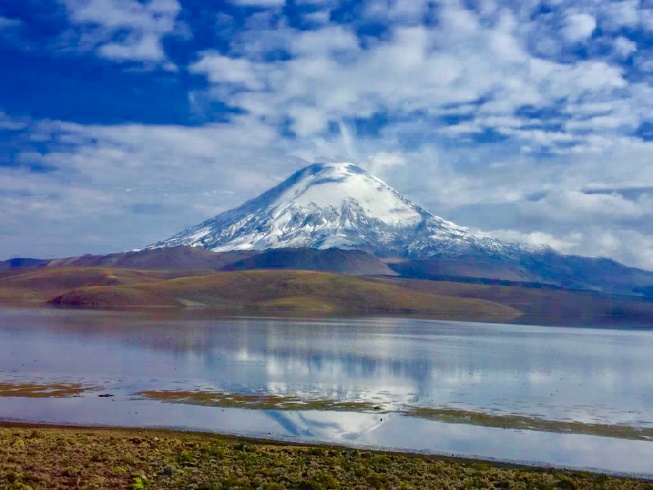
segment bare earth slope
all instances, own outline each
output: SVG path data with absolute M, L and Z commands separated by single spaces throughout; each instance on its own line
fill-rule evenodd
M 334 272 L 352 275 L 386 275 L 393 276 L 398 275 L 379 259 L 360 250 L 345 250 L 334 248 L 323 250 L 307 248 L 287 248 L 285 249 L 270 249 L 248 258 L 227 265 L 221 270 L 230 271 L 265 269 L 295 269 Z

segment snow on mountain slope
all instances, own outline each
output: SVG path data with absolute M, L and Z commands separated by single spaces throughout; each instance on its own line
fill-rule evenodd
M 234 209 L 225 212 L 147 248 L 169 247 L 182 245 L 199 246 L 216 251 L 242 250 L 293 247 L 361 249 L 383 256 L 418 257 L 476 255 L 515 257 L 525 249 L 519 245 L 505 244 L 489 237 L 473 235 L 461 227 L 433 215 L 411 202 L 381 180 L 350 163 L 313 164 L 297 172 L 276 187 Z

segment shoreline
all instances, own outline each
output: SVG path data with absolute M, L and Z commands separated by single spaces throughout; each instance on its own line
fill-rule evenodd
M 377 310 L 343 311 L 327 311 L 315 309 L 249 308 L 185 307 L 157 306 L 66 306 L 47 304 L 9 304 L 0 302 L 0 310 L 21 310 L 45 313 L 49 312 L 91 314 L 113 314 L 136 315 L 147 317 L 154 317 L 158 320 L 180 321 L 189 320 L 265 319 L 278 320 L 301 321 L 305 320 L 326 321 L 334 319 L 345 320 L 364 320 L 387 319 L 394 320 L 411 319 L 424 321 L 445 322 L 460 324 L 473 324 L 504 325 L 530 327 L 573 328 L 611 330 L 629 330 L 648 331 L 653 330 L 653 322 L 636 322 L 614 323 L 614 317 L 606 314 L 603 322 L 595 318 L 590 323 L 576 321 L 572 318 L 553 321 L 538 317 L 533 317 L 525 313 L 516 318 L 502 319 L 481 316 L 475 317 L 443 317 L 419 311 Z
M 78 461 L 64 457 L 68 464 L 62 471 L 61 477 L 68 482 L 88 469 L 88 462 L 109 457 L 112 445 L 125 445 L 140 454 L 139 458 L 121 453 L 115 455 L 120 464 L 115 467 L 126 488 L 174 488 L 190 479 L 195 482 L 216 472 L 216 457 L 222 472 L 225 465 L 220 458 L 229 455 L 229 464 L 236 465 L 243 461 L 252 464 L 251 457 L 258 454 L 263 460 L 252 467 L 262 470 L 273 470 L 265 464 L 270 457 L 295 460 L 304 469 L 300 476 L 306 476 L 306 468 L 312 469 L 337 462 L 345 467 L 352 462 L 357 468 L 353 475 L 361 474 L 370 483 L 365 467 L 383 463 L 385 470 L 376 472 L 388 478 L 409 478 L 406 467 L 422 466 L 439 478 L 445 473 L 449 484 L 474 476 L 476 482 L 488 482 L 488 476 L 496 483 L 529 481 L 553 488 L 591 488 L 607 483 L 613 488 L 653 488 L 653 477 L 599 472 L 591 469 L 568 469 L 563 467 L 535 466 L 509 461 L 488 460 L 449 455 L 430 454 L 382 449 L 357 448 L 335 444 L 323 444 L 299 441 L 295 442 L 168 428 L 154 428 L 86 426 L 9 421 L 0 421 L 0 440 L 10 440 L 1 450 L 24 452 L 34 445 L 39 447 L 39 452 L 20 459 L 23 469 L 45 467 L 60 456 L 43 450 L 44 443 L 48 441 L 58 444 L 62 452 L 70 451 L 78 457 L 83 450 L 91 451 L 91 455 Z M 0 458 L 0 484 L 17 482 L 15 476 L 20 475 L 20 484 L 28 485 L 32 477 L 25 471 L 9 471 L 2 466 L 16 466 L 17 457 Z M 338 483 L 332 480 L 310 488 L 338 488 L 346 479 Z M 286 486 L 268 486 L 263 488 L 305 488 L 286 481 Z M 138 468 L 124 472 L 126 462 L 133 460 Z M 112 466 L 104 464 L 96 470 L 111 473 Z M 229 476 L 215 474 L 215 482 Z M 206 459 L 206 453 L 215 453 L 213 459 Z M 249 478 L 246 472 L 236 472 L 244 478 Z M 316 472 L 317 478 L 324 477 L 324 472 Z M 267 485 L 281 480 L 272 478 Z M 165 446 L 165 450 L 153 449 L 161 445 Z M 390 488 L 407 488 L 401 486 L 389 485 Z M 104 475 L 105 482 L 112 475 Z M 64 488 L 53 484 L 51 488 Z
M 234 308 L 207 306 L 138 305 L 103 305 L 99 306 L 81 305 L 63 305 L 48 303 L 0 303 L 0 310 L 17 309 L 66 312 L 70 313 L 81 312 L 139 314 L 160 316 L 165 315 L 172 319 L 219 319 L 238 318 L 306 320 L 351 319 L 415 319 L 441 322 L 474 323 L 538 326 L 584 326 L 582 325 L 568 325 L 564 323 L 546 325 L 535 322 L 520 322 L 522 315 L 514 317 L 508 316 L 499 318 L 482 314 L 469 314 L 462 316 L 441 316 L 441 312 L 431 312 L 424 310 L 371 308 L 352 310 L 333 310 L 305 307 L 300 308 L 265 306 Z M 653 328 L 653 325 L 635 325 L 634 328 Z
M 341 311 L 332 312 L 315 309 L 250 308 L 236 309 L 226 309 L 210 307 L 133 306 L 64 306 L 48 304 L 0 304 L 0 310 L 16 310 L 69 313 L 81 313 L 134 314 L 148 316 L 154 316 L 159 320 L 179 321 L 184 320 L 268 319 L 297 321 L 308 320 L 343 320 L 410 319 L 461 324 L 480 324 L 534 327 L 571 328 L 611 330 L 653 330 L 653 323 L 634 323 L 614 324 L 609 321 L 596 323 L 566 321 L 548 322 L 540 318 L 532 318 L 525 314 L 513 319 L 499 319 L 482 317 L 474 318 L 440 317 L 429 313 L 413 311 L 383 310 Z M 605 319 L 613 319 L 606 314 Z

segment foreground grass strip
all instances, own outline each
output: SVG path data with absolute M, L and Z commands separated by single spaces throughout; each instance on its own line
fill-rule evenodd
M 520 429 L 564 433 L 571 433 L 640 440 L 653 440 L 653 428 L 642 428 L 619 425 L 590 424 L 581 422 L 569 421 L 556 421 L 533 417 L 517 415 L 501 415 L 472 411 L 460 410 L 449 408 L 431 408 L 411 407 L 402 413 L 410 416 L 452 423 L 461 423 L 493 427 Z
M 78 396 L 87 391 L 93 388 L 75 383 L 26 383 L 0 382 L 0 397 L 17 397 L 40 398 L 62 398 Z
M 261 394 L 232 394 L 223 392 L 203 391 L 150 390 L 137 393 L 137 397 L 145 399 L 174 403 L 207 406 L 237 408 L 283 410 L 331 410 L 354 411 L 378 411 L 378 407 L 370 403 L 360 401 L 341 401 L 330 399 L 304 399 L 292 396 Z
M 26 427 L 8 426 L 0 429 L 0 488 L 47 489 L 92 488 L 168 489 L 173 488 L 218 489 L 230 488 L 279 490 L 284 489 L 425 489 L 462 488 L 483 489 L 500 488 L 523 489 L 653 489 L 653 483 L 642 480 L 560 470 L 527 468 L 430 456 L 378 452 L 326 446 L 301 446 L 180 432 L 113 429 Z

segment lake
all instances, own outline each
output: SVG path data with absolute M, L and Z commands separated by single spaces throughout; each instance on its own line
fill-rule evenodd
M 0 314 L 0 383 L 77 383 L 90 388 L 76 397 L 56 398 L 0 397 L 0 420 L 147 427 L 171 427 L 294 441 L 331 443 L 580 468 L 628 474 L 653 475 L 653 442 L 583 434 L 482 426 L 406 415 L 406 407 L 480 413 L 496 416 L 518 415 L 539 420 L 653 428 L 653 330 L 623 330 L 524 326 L 432 321 L 408 318 L 318 319 L 248 318 L 206 318 L 158 313 L 59 310 L 1 309 Z M 146 390 L 215 392 L 264 398 L 272 394 L 306 403 L 306 409 L 246 408 L 230 405 L 219 407 L 172 403 L 135 396 Z M 340 405 L 337 410 L 314 409 L 324 399 Z M 363 410 L 346 409 L 359 403 Z

